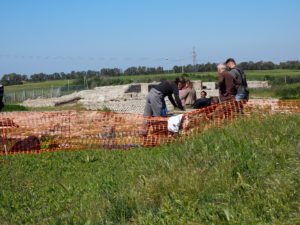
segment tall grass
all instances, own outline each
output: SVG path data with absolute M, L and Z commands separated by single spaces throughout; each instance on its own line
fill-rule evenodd
M 300 83 L 295 83 L 293 84 L 274 85 L 269 89 L 251 89 L 250 92 L 250 98 L 262 97 L 271 98 L 290 99 L 300 99 Z
M 281 89 L 276 90 L 275 93 L 276 96 L 281 98 L 282 99 L 300 99 L 300 83 L 297 84 L 299 85 L 294 85 L 290 87 L 285 87 Z
M 299 219 L 299 195 L 300 183 L 299 158 L 300 117 L 290 115 L 275 115 L 263 121 L 254 120 L 240 121 L 225 128 L 210 131 L 181 143 L 177 143 L 155 148 L 129 151 L 113 151 L 103 150 L 77 151 L 46 153 L 39 155 L 28 155 L 20 154 L 1 157 L 0 174 L 0 224 L 169 224 L 296 224 Z

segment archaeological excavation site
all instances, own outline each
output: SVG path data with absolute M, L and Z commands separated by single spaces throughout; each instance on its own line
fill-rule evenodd
M 125 150 L 158 146 L 176 141 L 180 142 L 189 137 L 200 134 L 211 128 L 217 128 L 240 119 L 248 119 L 252 117 L 262 118 L 275 113 L 300 113 L 300 100 L 254 99 L 243 102 L 242 108 L 233 101 L 228 101 L 195 110 L 175 111 L 170 103 L 166 100 L 169 113 L 168 117 L 147 117 L 143 115 L 145 100 L 148 92 L 155 83 L 140 83 L 135 84 L 100 87 L 94 89 L 79 92 L 57 98 L 27 100 L 21 104 L 30 107 L 36 107 L 57 106 L 65 104 L 80 104 L 87 109 L 79 111 L 72 110 L 62 111 L 12 112 L 0 114 L 1 141 L 0 154 L 31 153 L 38 153 L 62 150 L 107 149 L 120 149 Z M 214 82 L 193 81 L 198 96 L 203 89 L 207 92 L 209 97 L 217 96 L 218 92 Z M 268 82 L 249 82 L 250 87 L 268 87 Z

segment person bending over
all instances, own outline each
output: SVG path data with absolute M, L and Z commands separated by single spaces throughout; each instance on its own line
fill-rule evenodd
M 184 110 L 181 101 L 179 97 L 179 91 L 183 86 L 184 80 L 178 78 L 177 77 L 175 81 L 171 81 L 167 80 L 162 82 L 156 86 L 152 88 L 148 94 L 144 110 L 144 115 L 147 116 L 162 116 L 162 111 L 164 98 L 167 96 L 174 107 L 178 107 L 179 109 Z M 175 102 L 174 100 L 172 94 L 175 98 Z

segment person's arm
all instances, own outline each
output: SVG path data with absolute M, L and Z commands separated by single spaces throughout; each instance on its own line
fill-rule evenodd
M 228 72 L 237 80 L 239 80 L 241 76 L 241 71 L 239 69 L 235 68 L 232 69 Z
M 194 102 L 195 101 L 196 101 L 197 98 L 196 91 L 193 87 L 191 90 Z
M 236 79 L 234 79 L 233 83 L 234 81 L 234 89 L 235 87 L 237 91 L 238 89 L 241 84 L 241 82 Z
M 173 95 L 174 93 L 175 100 L 179 109 L 183 110 L 184 109 L 182 105 L 181 101 L 179 97 L 179 91 L 177 85 L 174 83 L 173 87 L 172 85 L 173 91 Z
M 172 96 L 173 95 L 168 95 L 168 97 L 170 101 L 174 107 L 178 107 L 177 106 Z
M 221 88 L 225 80 L 225 77 L 221 74 L 220 73 L 218 80 L 218 84 L 219 90 Z

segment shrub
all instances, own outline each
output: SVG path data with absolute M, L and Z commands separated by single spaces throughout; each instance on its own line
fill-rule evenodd
M 6 112 L 21 111 L 27 111 L 29 110 L 25 107 L 20 105 L 6 104 L 5 103 L 3 110 L 2 108 L 2 112 Z

